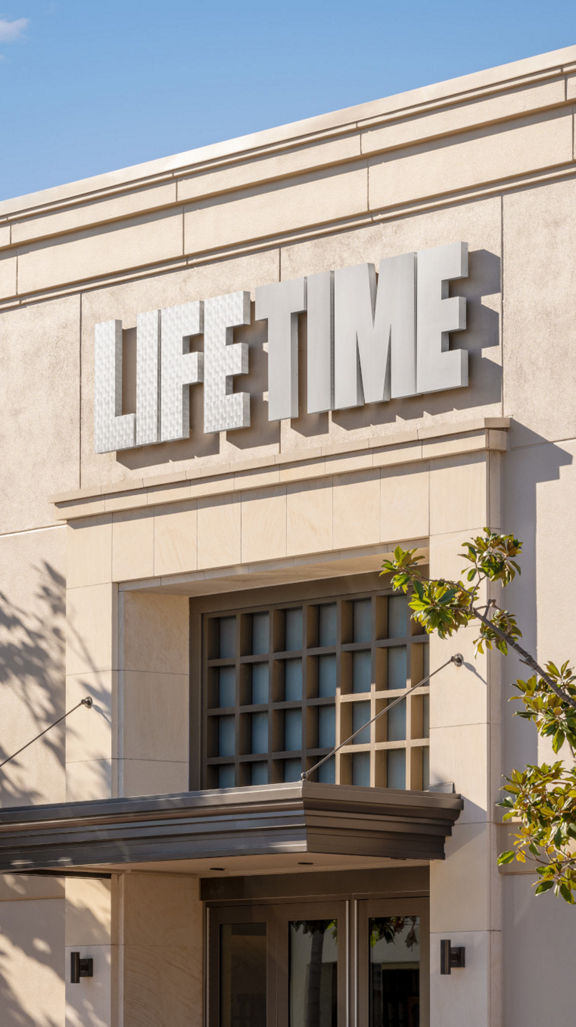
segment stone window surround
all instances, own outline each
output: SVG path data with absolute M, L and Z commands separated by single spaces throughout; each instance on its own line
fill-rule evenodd
M 190 765 L 194 779 L 194 755 L 180 726 L 189 722 L 189 656 L 187 644 L 174 654 L 173 616 L 187 620 L 189 598 L 377 571 L 386 553 L 399 541 L 433 553 L 456 533 L 455 541 L 488 522 L 498 525 L 500 454 L 507 445 L 508 418 L 477 418 L 396 435 L 385 444 L 384 439 L 360 440 L 344 448 L 251 461 L 193 480 L 174 473 L 166 479 L 90 490 L 56 499 L 61 517 L 69 522 L 68 643 L 67 674 L 69 701 L 96 687 L 102 712 L 88 739 L 82 724 L 67 725 L 67 778 L 69 799 L 180 791 L 190 786 Z M 151 563 L 137 534 L 126 566 L 126 541 L 131 542 L 133 526 L 144 530 L 152 540 L 157 516 L 170 509 L 176 519 L 190 517 L 190 496 L 196 491 L 198 507 L 214 503 L 221 512 L 269 495 L 274 506 L 291 489 L 316 498 L 316 488 L 351 489 L 356 496 L 354 481 L 377 492 L 379 478 L 399 496 L 395 524 L 403 521 L 407 503 L 402 500 L 404 485 L 422 473 L 429 480 L 430 500 L 442 505 L 433 524 L 423 523 L 417 534 L 409 535 L 381 522 L 377 541 L 364 541 L 347 529 L 348 548 L 326 544 L 323 549 L 270 559 L 230 559 L 218 552 L 219 562 L 150 576 Z M 162 607 L 171 612 L 163 627 L 167 638 L 158 648 L 171 653 L 172 667 L 146 665 L 125 659 L 127 610 L 148 606 L 139 625 L 138 657 Z M 168 731 L 162 744 L 151 735 L 146 709 L 153 708 L 163 669 L 169 671 L 178 697 L 169 716 L 179 739 L 175 745 Z M 430 780 L 456 780 L 442 749 L 442 766 Z M 450 484 L 464 473 L 465 487 L 455 506 Z M 455 692 L 454 706 L 441 730 L 450 734 L 460 699 Z M 473 722 L 465 731 L 479 737 L 484 699 L 479 695 L 478 729 Z M 114 544 L 119 528 L 118 551 L 125 561 L 120 572 L 115 565 Z M 431 667 L 444 659 L 444 649 L 431 657 Z M 479 789 L 477 806 L 487 808 L 483 792 Z M 479 782 L 469 781 L 470 794 L 475 796 Z M 183 521 L 187 554 L 189 521 Z M 277 486 L 277 475 L 285 475 L 286 487 Z M 469 720 L 469 703 L 461 715 Z M 446 503 L 450 522 L 444 523 Z M 248 523 L 248 508 L 241 524 Z

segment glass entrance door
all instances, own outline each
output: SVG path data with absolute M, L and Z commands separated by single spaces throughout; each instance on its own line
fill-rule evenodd
M 428 1027 L 428 925 L 427 904 L 415 899 L 393 900 L 371 899 L 358 902 L 358 933 L 359 945 L 358 976 L 358 1022 L 372 1027 Z
M 209 957 L 209 1027 L 428 1027 L 427 958 L 428 931 L 426 905 L 422 900 L 347 899 L 321 902 L 281 902 L 231 906 L 214 906 L 209 909 L 210 936 Z
M 346 1021 L 349 905 L 346 900 L 322 903 L 302 903 L 277 906 L 276 937 L 282 968 L 277 979 L 277 1027 L 341 1027 Z
M 266 912 L 261 917 L 257 910 L 247 907 L 237 907 L 228 911 L 220 910 L 212 915 L 209 951 L 209 997 L 210 1023 L 222 1027 L 266 1027 L 273 1022 L 273 1010 L 269 986 L 269 926 Z

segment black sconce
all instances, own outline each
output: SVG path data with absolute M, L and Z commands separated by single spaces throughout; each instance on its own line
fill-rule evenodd
M 79 952 L 71 952 L 71 983 L 75 984 L 80 983 L 81 977 L 93 977 L 93 960 L 91 957 L 81 958 Z
M 442 975 L 451 974 L 452 968 L 465 968 L 465 947 L 452 947 L 450 939 L 444 939 L 440 941 L 441 951 L 440 972 Z

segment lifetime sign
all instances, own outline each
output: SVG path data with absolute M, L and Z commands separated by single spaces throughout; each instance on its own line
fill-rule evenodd
M 466 299 L 449 296 L 449 282 L 468 276 L 468 244 L 461 242 L 381 260 L 378 269 L 367 263 L 255 288 L 255 319 L 268 321 L 268 416 L 270 421 L 299 417 L 298 314 L 307 313 L 307 413 L 315 413 L 349 408 L 468 385 L 468 352 L 450 348 L 449 333 L 466 328 Z M 136 410 L 128 413 L 122 411 L 122 321 L 112 320 L 95 325 L 95 449 L 101 453 L 187 438 L 190 433 L 190 386 L 203 385 L 204 433 L 235 430 L 250 427 L 250 394 L 235 390 L 235 377 L 249 373 L 249 345 L 233 341 L 234 328 L 251 322 L 251 295 L 247 290 L 138 314 L 136 330 Z M 192 340 L 203 335 L 203 351 L 196 340 L 192 351 Z

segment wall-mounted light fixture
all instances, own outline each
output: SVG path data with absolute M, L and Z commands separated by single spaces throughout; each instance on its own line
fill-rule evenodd
M 81 958 L 79 952 L 73 951 L 71 954 L 71 974 L 70 979 L 73 984 L 80 983 L 81 977 L 93 977 L 93 958 L 89 957 Z
M 440 943 L 441 949 L 440 972 L 442 975 L 451 974 L 452 968 L 465 968 L 465 947 L 452 947 L 450 939 L 443 939 Z

